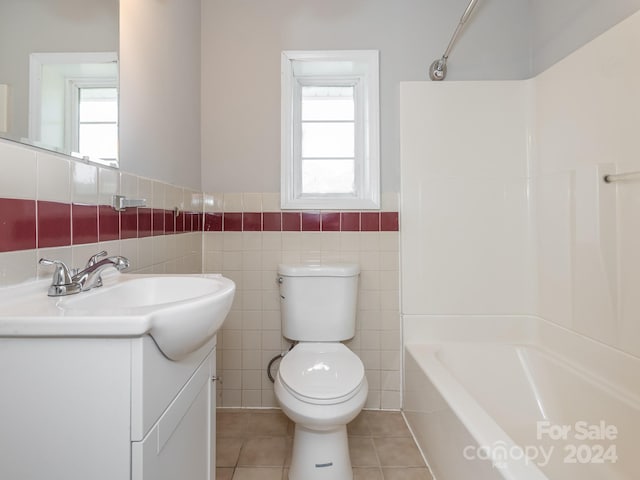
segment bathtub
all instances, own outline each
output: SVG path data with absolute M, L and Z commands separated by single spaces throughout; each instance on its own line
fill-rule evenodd
M 636 358 L 540 319 L 531 317 L 446 317 L 412 316 L 404 319 L 405 346 L 404 415 L 429 465 L 436 480 L 473 480 L 498 479 L 531 480 L 546 479 L 557 480 L 640 480 L 640 359 Z

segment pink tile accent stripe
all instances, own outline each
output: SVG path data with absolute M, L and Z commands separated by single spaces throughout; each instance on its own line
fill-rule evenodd
M 235 212 L 215 213 L 181 212 L 178 216 L 171 210 L 144 208 L 130 208 L 122 212 L 117 212 L 107 205 L 84 205 L 20 199 L 0 198 L 0 252 L 5 252 L 50 247 L 58 247 L 114 240 L 148 237 L 154 235 L 165 235 L 204 231 L 268 231 L 279 232 L 286 231 L 309 232 L 348 231 L 352 232 L 399 231 L 399 212 L 323 212 L 319 211 L 303 212 Z

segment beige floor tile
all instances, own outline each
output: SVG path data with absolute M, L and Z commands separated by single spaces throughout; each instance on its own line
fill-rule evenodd
M 289 425 L 290 421 L 285 414 L 278 410 L 269 410 L 263 411 L 249 413 L 248 426 L 253 436 L 285 436 L 289 434 Z
M 235 467 L 237 463 L 244 440 L 242 438 L 232 437 L 217 437 L 216 446 L 216 465 L 219 467 Z
M 237 467 L 232 478 L 234 480 L 282 480 L 282 468 L 266 467 Z
M 371 432 L 366 416 L 365 412 L 361 412 L 354 420 L 347 425 L 348 436 L 370 436 Z
M 409 430 L 400 412 L 369 411 L 365 411 L 364 414 L 371 432 L 371 436 L 382 436 L 405 437 L 411 436 Z
M 216 419 L 216 435 L 219 437 L 244 437 L 247 431 L 249 415 L 244 412 L 219 410 L 218 409 Z
M 416 445 L 411 437 L 377 437 L 373 439 L 380 463 L 381 467 L 424 467 L 424 461 Z
M 284 467 L 289 467 L 291 463 L 291 458 L 293 447 L 293 438 L 288 436 L 286 440 L 287 444 L 287 453 L 285 457 Z
M 294 425 L 280 410 L 219 409 L 217 415 L 217 480 L 287 480 L 292 450 Z M 412 438 L 401 414 L 397 412 L 364 411 L 348 425 L 350 455 L 355 480 L 433 480 Z
M 246 440 L 242 447 L 238 462 L 238 466 L 274 466 L 283 467 L 289 445 L 286 437 L 257 437 Z
M 377 467 L 379 464 L 378 459 L 372 438 L 366 437 L 356 437 L 349 437 L 349 450 L 352 467 Z
M 234 468 L 216 468 L 216 480 L 232 480 L 233 475 L 234 473 Z
M 431 474 L 427 468 L 383 468 L 383 476 L 384 480 L 433 480 Z
M 357 467 L 352 469 L 353 471 L 353 480 L 383 480 L 382 474 L 379 468 L 365 468 Z

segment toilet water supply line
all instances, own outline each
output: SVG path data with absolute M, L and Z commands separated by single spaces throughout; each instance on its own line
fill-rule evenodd
M 464 12 L 456 29 L 444 53 L 441 58 L 436 60 L 430 65 L 429 72 L 429 76 L 432 81 L 441 81 L 445 79 L 447 72 L 447 66 L 446 64 L 450 53 L 456 40 L 476 6 L 479 0 L 471 0 Z
M 288 350 L 280 353 L 272 358 L 268 364 L 267 369 L 267 375 L 269 379 L 272 383 L 275 383 L 275 379 L 271 372 L 272 365 L 278 360 L 284 357 L 297 343 L 298 342 L 293 342 L 290 346 Z

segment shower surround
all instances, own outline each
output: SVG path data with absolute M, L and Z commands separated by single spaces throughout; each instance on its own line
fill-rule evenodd
M 638 207 L 640 203 L 640 181 L 604 182 L 605 174 L 640 172 L 637 138 L 640 73 L 640 16 L 638 12 L 533 79 L 516 82 L 482 82 L 408 83 L 401 85 L 402 153 L 402 311 L 405 340 L 405 413 L 435 474 L 453 479 L 478 478 L 637 478 L 638 471 L 632 448 L 638 444 L 640 335 L 638 289 L 640 274 Z M 559 452 L 550 464 L 524 470 L 485 460 L 476 466 L 465 460 L 465 446 L 505 447 L 546 447 L 546 437 L 535 436 L 536 421 L 560 425 L 612 425 L 620 434 L 600 442 L 617 450 L 600 464 L 595 456 L 581 460 L 575 469 L 563 462 Z M 567 454 L 572 447 L 596 455 L 578 436 L 570 436 L 557 447 Z M 541 410 L 531 415 L 518 409 L 527 403 Z M 557 400 L 571 399 L 570 405 Z

